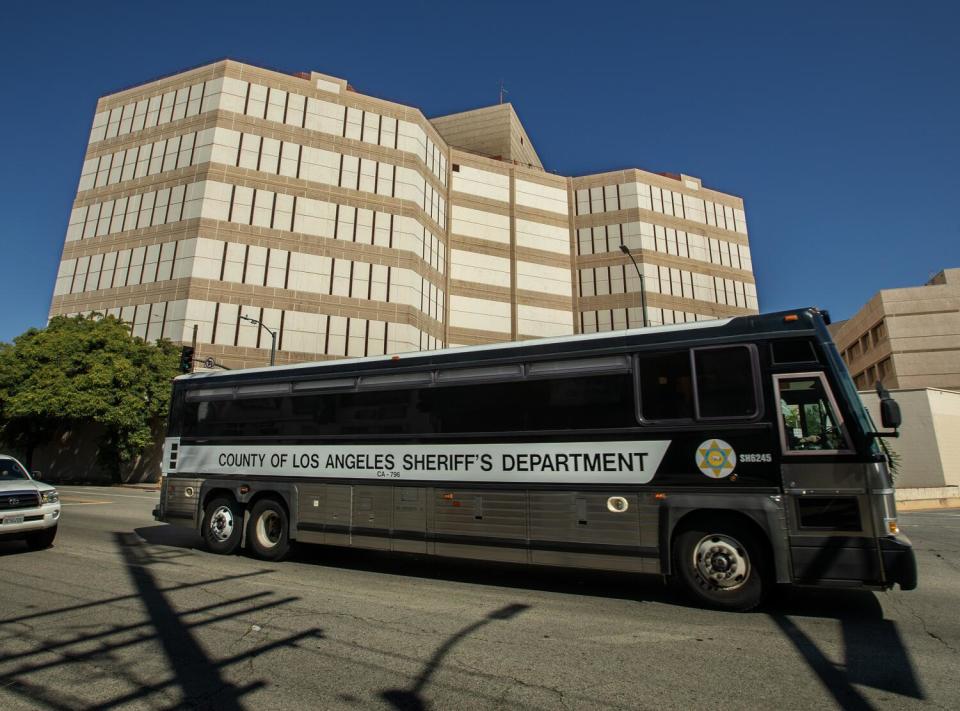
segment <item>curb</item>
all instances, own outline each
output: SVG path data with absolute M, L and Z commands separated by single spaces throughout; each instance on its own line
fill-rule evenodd
M 909 500 L 896 502 L 897 512 L 926 511 L 934 511 L 944 509 L 960 508 L 960 497 L 949 497 L 951 498 Z

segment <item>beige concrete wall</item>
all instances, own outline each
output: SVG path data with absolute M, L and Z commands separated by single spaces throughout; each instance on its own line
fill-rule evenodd
M 543 166 L 533 146 L 514 109 L 509 102 L 431 119 L 434 127 L 450 146 L 464 150 L 542 170 Z
M 901 466 L 895 482 L 898 488 L 919 488 L 953 486 L 960 485 L 960 392 L 956 392 L 933 389 L 917 389 L 913 390 L 895 390 L 890 393 L 900 406 L 903 420 L 899 438 L 886 440 L 887 445 L 901 456 Z M 877 427 L 881 427 L 878 398 L 875 392 L 861 392 L 860 396 L 871 415 Z
M 927 390 L 929 398 L 936 438 L 939 446 L 940 459 L 943 471 L 945 485 L 960 486 L 960 392 L 936 390 Z
M 450 293 L 448 317 L 450 345 L 471 345 L 491 342 L 573 334 L 574 328 L 567 180 L 560 177 L 455 149 L 451 151 L 450 236 Z

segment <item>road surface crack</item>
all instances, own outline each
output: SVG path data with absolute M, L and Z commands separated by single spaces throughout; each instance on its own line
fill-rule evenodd
M 924 632 L 931 638 L 937 641 L 952 653 L 957 654 L 958 650 L 937 633 L 931 630 L 926 620 L 913 608 L 900 597 L 889 597 L 896 607 L 900 607 L 906 611 L 919 622 Z

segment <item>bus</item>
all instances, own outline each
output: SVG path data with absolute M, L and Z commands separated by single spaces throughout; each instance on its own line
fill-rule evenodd
M 910 590 L 917 585 L 916 561 L 910 542 L 898 529 L 892 477 L 878 437 L 895 435 L 875 428 L 831 339 L 825 312 L 808 309 L 676 325 L 267 368 L 188 374 L 174 379 L 156 520 L 196 528 L 212 552 L 230 554 L 242 547 L 261 559 L 280 560 L 293 541 L 429 555 L 662 575 L 704 605 L 730 610 L 751 610 L 778 584 Z M 884 428 L 899 427 L 897 403 L 883 400 Z

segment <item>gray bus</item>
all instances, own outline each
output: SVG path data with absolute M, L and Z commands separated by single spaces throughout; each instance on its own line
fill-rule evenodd
M 293 541 L 488 560 L 657 574 L 671 579 L 702 604 L 742 611 L 758 605 L 775 584 L 913 589 L 917 578 L 913 549 L 898 529 L 892 479 L 878 437 L 894 435 L 900 415 L 892 399 L 883 401 L 885 433 L 873 426 L 827 330 L 824 312 L 803 310 L 652 328 L 279 367 L 185 375 L 174 380 L 158 520 L 196 528 L 213 552 L 231 554 L 243 546 L 259 558 L 279 560 Z

